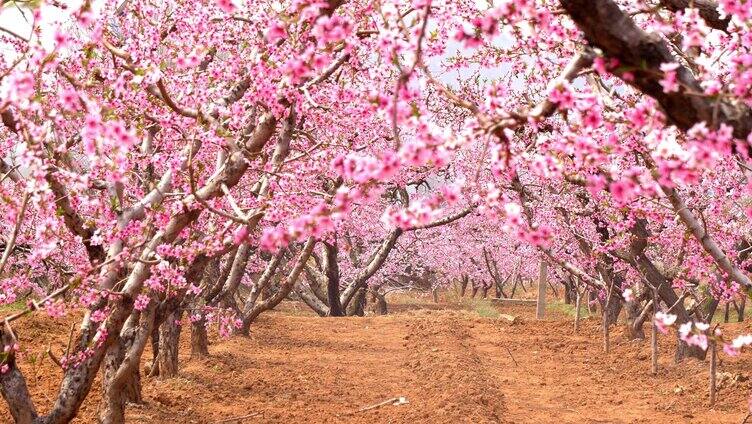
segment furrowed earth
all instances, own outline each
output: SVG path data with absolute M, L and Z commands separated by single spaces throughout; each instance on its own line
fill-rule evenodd
M 649 341 L 627 341 L 619 325 L 611 330 L 611 353 L 604 354 L 600 318 L 583 318 L 579 333 L 574 335 L 571 311 L 559 304 L 550 305 L 545 321 L 536 321 L 534 307 L 501 307 L 488 300 L 441 301 L 437 305 L 422 297 L 402 295 L 391 299 L 389 315 L 339 318 L 314 317 L 303 303 L 286 302 L 258 319 L 249 338 L 212 339 L 209 359 L 190 359 L 190 329 L 182 331 L 179 376 L 171 379 L 143 378 L 144 404 L 128 406 L 126 421 L 136 423 L 466 423 L 741 423 L 748 409 L 751 361 L 746 354 L 734 359 L 720 353 L 718 401 L 711 408 L 708 398 L 708 362 L 689 360 L 680 366 L 673 362 L 674 334 L 660 335 L 660 368 L 657 375 L 651 374 Z M 59 321 L 40 314 L 21 320 L 16 328 L 25 353 L 19 361 L 40 413 L 51 407 L 62 373 L 45 352 L 49 346 L 57 357 L 64 351 L 75 315 Z M 96 419 L 100 386 L 97 382 L 74 423 L 93 423 Z M 735 335 L 752 329 L 748 323 L 720 324 L 725 333 Z M 4 402 L 0 408 L 0 422 L 12 422 Z M 148 348 L 142 359 L 142 373 L 152 360 Z M 500 313 L 517 317 L 513 323 L 501 317 Z

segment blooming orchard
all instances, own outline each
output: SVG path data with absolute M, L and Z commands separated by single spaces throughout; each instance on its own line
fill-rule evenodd
M 161 334 L 155 365 L 163 376 L 175 371 L 181 317 L 190 317 L 195 353 L 206 352 L 206 324 L 217 322 L 222 333 L 249 333 L 252 320 L 294 292 L 322 315 L 358 314 L 369 286 L 378 292 L 414 261 L 449 282 L 467 276 L 484 285 L 496 284 L 511 273 L 533 275 L 538 257 L 548 262 L 562 279 L 593 293 L 603 306 L 606 328 L 625 306 L 638 337 L 642 331 L 641 310 L 653 307 L 660 328 L 677 324 L 680 340 L 677 357 L 701 357 L 708 346 L 709 320 L 719 304 L 744 299 L 749 288 L 752 202 L 752 8 L 748 0 L 589 0 L 347 0 L 173 0 L 153 3 L 122 0 L 63 2 L 50 0 L 25 4 L 30 30 L 1 29 L 0 41 L 6 54 L 0 67 L 0 180 L 1 216 L 0 301 L 27 303 L 27 311 L 43 309 L 55 318 L 79 309 L 87 312 L 68 352 L 62 352 L 63 382 L 51 411 L 38 411 L 15 360 L 20 347 L 11 325 L 22 313 L 8 317 L 2 336 L 0 388 L 16 421 L 62 423 L 74 418 L 101 367 L 103 374 L 102 422 L 122 422 L 126 402 L 139 395 L 139 361 L 153 328 Z M 724 343 L 725 352 L 736 355 L 751 341 L 746 335 Z

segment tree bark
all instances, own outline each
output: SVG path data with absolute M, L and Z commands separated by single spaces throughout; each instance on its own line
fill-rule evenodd
M 295 292 L 318 316 L 327 316 L 331 313 L 329 307 L 322 302 L 313 292 L 310 286 L 314 277 L 307 273 L 308 284 L 301 280 L 295 286 Z
M 403 234 L 403 230 L 399 228 L 395 228 L 389 232 L 371 258 L 366 267 L 361 270 L 350 284 L 345 288 L 340 297 L 341 304 L 343 308 L 347 309 L 352 299 L 358 290 L 365 286 L 369 278 L 379 270 L 383 265 L 392 249 L 394 248 L 399 237 Z
M 152 375 L 157 375 L 163 378 L 172 378 L 177 376 L 178 372 L 178 364 L 179 342 L 182 327 L 179 323 L 182 317 L 182 311 L 177 311 L 168 315 L 168 316 L 159 328 L 159 351 L 157 360 L 155 364 L 156 370 Z
M 569 277 L 564 279 L 563 283 L 564 287 L 564 291 L 563 295 L 564 299 L 564 303 L 569 306 L 572 302 L 572 295 L 571 289 L 572 291 L 572 286 L 570 278 Z
M 365 312 L 366 296 L 367 290 L 365 287 L 358 290 L 348 305 L 346 309 L 347 316 L 364 316 Z
M 484 282 L 481 287 L 480 289 L 481 293 L 481 298 L 483 299 L 487 299 L 488 295 L 489 286 L 487 286 Z
M 324 242 L 325 262 L 325 272 L 327 279 L 327 296 L 330 316 L 344 316 L 343 306 L 340 299 L 340 272 L 337 261 L 338 247 L 334 244 Z
M 31 424 L 38 416 L 36 409 L 21 371 L 17 368 L 15 353 L 12 349 L 16 339 L 15 335 L 11 333 L 9 327 L 3 328 L 0 327 L 0 334 L 3 348 L 9 347 L 9 354 L 5 359 L 4 364 L 8 366 L 8 370 L 0 376 L 0 392 L 7 403 L 11 415 L 16 423 L 23 424 Z
M 625 308 L 624 308 L 627 314 L 627 321 L 625 327 L 625 333 L 629 340 L 641 340 L 645 339 L 645 330 L 643 330 L 642 325 L 644 321 L 640 321 L 643 309 L 637 300 L 630 302 L 626 302 Z M 644 309 L 652 310 L 652 302 L 648 302 Z
M 288 275 L 284 277 L 284 281 L 280 285 L 279 290 L 268 298 L 259 303 L 246 303 L 243 313 L 241 332 L 248 334 L 250 324 L 262 313 L 273 308 L 289 295 L 303 270 L 315 247 L 316 241 L 313 237 L 309 237 L 299 255 L 293 268 Z M 268 265 L 267 270 L 271 268 Z
M 738 322 L 743 322 L 744 320 L 744 315 L 746 303 L 746 293 L 742 291 L 742 296 L 739 302 L 739 305 L 737 309 L 738 315 Z
M 379 293 L 378 289 L 374 288 L 368 290 L 369 296 L 368 303 L 369 307 L 369 311 L 376 315 L 386 315 L 388 312 L 388 308 L 385 296 Z
M 103 364 L 103 391 L 99 414 L 99 421 L 104 424 L 125 424 L 125 408 L 127 403 L 143 403 L 141 392 L 140 360 L 145 346 L 151 336 L 155 315 L 156 306 L 152 303 L 146 309 L 140 312 L 134 310 L 120 333 L 119 341 L 110 345 L 106 352 Z
M 683 88 L 676 92 L 665 93 L 660 83 L 663 74 L 660 70 L 661 64 L 679 62 L 665 41 L 657 34 L 649 34 L 639 28 L 627 14 L 612 0 L 561 0 L 562 6 L 582 31 L 592 46 L 600 48 L 605 56 L 619 59 L 619 69 L 615 70 L 615 74 L 631 85 L 657 100 L 670 122 L 685 131 L 700 122 L 706 122 L 713 130 L 722 123 L 732 127 L 734 136 L 738 139 L 745 139 L 752 130 L 752 111 L 745 105 L 692 94 L 704 91 L 687 66 L 680 66 L 676 71 L 678 81 Z M 627 72 L 631 75 L 628 79 L 624 77 Z
M 191 320 L 191 358 L 203 358 L 209 356 L 208 345 L 208 336 L 206 326 L 206 320 L 203 316 L 201 319 L 195 320 Z
M 677 315 L 677 326 L 692 320 L 685 307 L 666 278 L 657 268 L 644 252 L 647 246 L 647 239 L 649 233 L 645 219 L 637 219 L 630 229 L 633 237 L 630 243 L 630 257 L 632 264 L 652 286 L 657 288 L 658 295 L 664 304 L 675 307 L 670 312 Z M 703 360 L 705 357 L 705 351 L 696 346 L 689 346 L 682 341 L 678 341 L 675 356 L 675 361 L 679 362 L 688 356 Z

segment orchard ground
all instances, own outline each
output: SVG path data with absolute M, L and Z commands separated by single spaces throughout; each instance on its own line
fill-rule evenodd
M 459 422 L 668 423 L 740 423 L 747 412 L 752 360 L 748 356 L 738 359 L 720 355 L 718 402 L 709 407 L 707 362 L 689 361 L 680 367 L 673 363 L 673 334 L 660 337 L 660 372 L 651 375 L 649 341 L 629 342 L 622 336 L 620 326 L 612 330 L 612 353 L 602 353 L 600 318 L 584 317 L 579 334 L 573 333 L 571 306 L 551 302 L 545 321 L 534 320 L 534 307 L 500 307 L 487 300 L 458 300 L 450 294 L 434 305 L 428 297 L 399 295 L 390 298 L 390 315 L 347 318 L 314 317 L 305 305 L 286 301 L 275 311 L 262 315 L 249 338 L 214 339 L 210 345 L 211 359 L 188 359 L 190 331 L 182 331 L 180 373 L 175 379 L 144 378 L 144 405 L 131 405 L 127 411 L 128 423 L 296 422 L 417 423 Z M 24 346 L 37 346 L 20 361 L 29 381 L 31 393 L 42 411 L 50 407 L 62 371 L 43 353 L 49 345 L 58 356 L 65 348 L 71 326 L 77 317 L 57 321 L 40 314 L 23 321 L 18 330 Z M 100 386 L 97 382 L 75 422 L 95 422 Z M 749 323 L 720 324 L 726 333 L 735 334 L 752 330 Z M 405 397 L 408 403 L 365 409 L 394 397 Z M 500 318 L 499 313 L 518 316 L 514 324 Z M 152 360 L 148 348 L 143 357 L 142 371 Z M 0 422 L 11 421 L 4 402 Z M 43 346 L 33 341 L 46 340 Z

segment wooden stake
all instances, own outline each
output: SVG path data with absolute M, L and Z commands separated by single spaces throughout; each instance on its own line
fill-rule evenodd
M 601 316 L 603 317 L 602 322 L 603 329 L 604 347 L 604 351 L 607 355 L 610 351 L 610 342 L 609 327 L 607 318 L 606 313 L 605 313 Z M 604 310 L 605 311 L 605 307 Z
M 232 417 L 224 419 L 217 421 L 215 421 L 215 424 L 226 423 L 234 421 L 240 421 L 245 419 L 254 417 L 260 415 L 260 412 L 256 412 L 254 413 L 253 413 L 241 416 Z
M 346 415 L 350 415 L 371 410 L 387 405 L 392 404 L 399 404 L 408 403 L 404 397 L 393 397 L 381 402 L 368 406 L 359 409 L 345 414 Z
M 581 304 L 581 294 L 580 290 L 576 287 L 576 309 L 575 314 L 574 331 L 576 335 L 579 331 L 579 329 L 581 310 L 580 312 Z
M 714 340 L 710 340 L 710 355 L 711 353 L 710 362 L 710 377 L 709 385 L 710 397 L 710 406 L 714 406 L 716 398 L 716 380 L 717 362 L 717 358 L 716 345 Z
M 657 300 L 657 290 L 654 289 L 652 290 L 653 294 L 653 304 L 651 326 L 651 370 L 653 375 L 657 374 L 658 370 L 658 330 L 655 318 L 656 313 L 658 305 Z
M 536 318 L 540 320 L 544 319 L 545 315 L 546 300 L 547 278 L 547 262 L 541 258 L 540 265 L 539 275 L 538 294 L 537 301 Z

